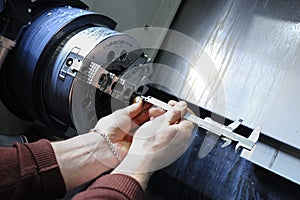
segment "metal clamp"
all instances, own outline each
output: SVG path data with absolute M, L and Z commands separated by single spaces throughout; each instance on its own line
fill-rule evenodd
M 82 65 L 84 57 L 83 59 L 83 57 L 79 55 L 80 49 L 81 48 L 76 47 L 74 48 L 73 48 L 71 52 L 70 52 L 65 60 L 63 65 L 59 73 L 59 79 L 64 80 L 65 80 L 66 76 L 67 75 L 71 75 L 69 76 L 75 77 L 77 73 L 80 69 Z

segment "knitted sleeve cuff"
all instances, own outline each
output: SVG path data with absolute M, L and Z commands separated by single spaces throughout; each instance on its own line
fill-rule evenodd
M 144 193 L 142 188 L 138 182 L 134 179 L 133 178 L 126 175 L 120 174 L 110 174 L 101 177 L 96 180 L 94 184 L 89 187 L 89 190 L 93 189 L 102 188 L 118 191 L 120 193 L 121 193 L 129 199 L 144 199 Z
M 26 144 L 29 148 L 36 162 L 38 169 L 37 168 L 38 172 L 40 178 L 42 194 L 47 196 L 47 198 L 52 198 L 52 197 L 56 198 L 63 197 L 66 191 L 65 183 L 59 168 L 54 152 L 51 145 L 49 141 L 44 139 L 37 142 L 29 144 Z

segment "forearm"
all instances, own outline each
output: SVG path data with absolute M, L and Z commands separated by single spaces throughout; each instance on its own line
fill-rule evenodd
M 65 182 L 67 190 L 71 189 L 93 179 L 104 172 L 109 170 L 117 165 L 117 162 L 113 156 L 108 146 L 104 140 L 99 134 L 93 133 L 88 133 L 73 138 L 68 140 L 57 142 L 51 144 L 54 150 L 57 160 L 59 166 Z

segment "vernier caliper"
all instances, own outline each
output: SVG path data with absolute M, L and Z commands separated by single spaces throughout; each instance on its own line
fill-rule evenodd
M 232 141 L 236 141 L 237 145 L 235 147 L 236 153 L 240 147 L 244 148 L 250 151 L 258 140 L 260 134 L 261 128 L 259 127 L 255 128 L 251 134 L 248 138 L 246 138 L 234 132 L 233 131 L 240 125 L 242 121 L 240 120 L 234 122 L 228 126 L 226 126 L 217 122 L 213 121 L 212 119 L 208 118 L 203 119 L 193 114 L 187 112 L 183 117 L 185 119 L 206 130 L 211 134 L 213 134 L 217 136 L 217 138 L 221 137 L 225 142 L 222 146 L 223 147 L 230 145 Z M 150 96 L 146 97 L 142 96 L 142 98 L 144 101 L 161 108 L 165 110 L 170 110 L 172 107 L 166 103 L 155 98 Z

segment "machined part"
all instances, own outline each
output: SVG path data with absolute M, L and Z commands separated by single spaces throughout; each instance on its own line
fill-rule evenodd
M 110 72 L 105 69 L 100 65 L 93 62 L 92 63 L 91 61 L 88 72 L 87 70 L 85 76 L 82 76 L 87 79 L 80 79 L 87 82 L 86 83 L 93 85 L 96 89 L 97 88 L 106 93 L 111 94 L 113 89 L 112 87 L 119 81 L 119 78 L 114 74 Z
M 5 66 L 1 70 L 1 84 L 4 88 L 1 97 L 6 106 L 15 114 L 24 119 L 29 120 L 37 119 L 50 128 L 59 136 L 64 136 L 68 127 L 75 127 L 80 134 L 89 131 L 100 118 L 118 108 L 113 101 L 124 104 L 128 104 L 132 95 L 138 90 L 140 92 L 145 90 L 144 84 L 149 83 L 148 78 L 152 70 L 149 66 L 142 66 L 148 60 L 135 39 L 128 35 L 112 30 L 116 24 L 109 18 L 89 11 L 70 7 L 57 7 L 42 11 L 24 31 L 15 49 L 10 53 Z M 95 80 L 91 85 L 90 79 Z
M 147 86 L 150 82 L 149 78 L 153 71 L 153 68 L 151 63 L 144 63 L 146 64 L 141 64 L 126 71 L 120 78 L 123 81 L 119 81 L 117 85 L 114 88 L 112 95 L 113 96 L 117 99 L 119 99 L 127 103 L 129 103 L 131 99 L 130 99 L 134 93 L 137 93 L 137 95 L 142 95 L 146 93 L 147 91 Z
M 124 34 L 117 33 L 97 43 L 94 47 L 84 58 L 82 65 L 75 78 L 72 87 L 72 92 L 70 96 L 71 102 L 72 120 L 78 133 L 84 133 L 91 130 L 100 118 L 129 103 L 129 98 L 125 98 L 127 97 L 125 88 L 131 88 L 133 93 L 135 89 L 130 82 L 127 76 L 128 81 L 123 77 L 132 70 L 135 72 L 140 70 L 140 65 L 145 63 L 147 59 L 134 38 Z M 145 80 L 139 81 L 145 83 Z
M 66 76 L 67 75 L 71 75 L 69 76 L 75 77 L 80 68 L 82 64 L 83 58 L 82 56 L 78 54 L 80 52 L 80 48 L 74 47 L 74 48 L 67 57 L 61 69 L 58 77 L 62 80 L 65 80 Z
M 139 64 L 138 66 L 134 66 L 126 70 L 124 74 L 120 77 L 119 77 L 103 68 L 98 64 L 91 62 L 88 70 L 85 75 L 81 76 L 81 80 L 97 88 L 103 92 L 108 94 L 117 99 L 127 104 L 129 103 L 131 96 L 132 98 L 133 93 L 137 92 L 143 94 L 145 93 L 146 86 L 149 82 L 149 77 L 152 72 L 152 65 L 148 63 L 149 64 Z
M 114 21 L 107 17 L 85 10 L 69 7 L 55 7 L 39 13 L 29 26 L 25 30 L 17 45 L 8 56 L 6 64 L 1 70 L 1 84 L 4 88 L 1 92 L 1 99 L 8 109 L 20 118 L 28 120 L 37 119 L 50 128 L 55 130 L 55 134 L 62 136 L 68 127 L 73 126 L 70 94 L 72 91 L 72 87 L 74 76 L 80 65 L 73 65 L 69 68 L 62 68 L 68 56 L 79 58 L 83 64 L 83 58 L 100 42 L 105 39 L 111 34 L 117 34 L 117 32 L 112 30 L 116 24 Z M 86 33 L 93 27 L 97 30 L 89 34 Z M 75 38 L 84 38 L 85 34 L 89 35 L 83 41 Z M 74 41 L 73 45 L 71 41 Z

